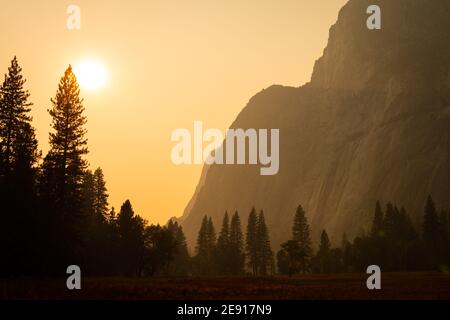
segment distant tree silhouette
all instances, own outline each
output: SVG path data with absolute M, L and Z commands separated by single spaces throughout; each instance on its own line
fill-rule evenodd
M 246 235 L 246 254 L 248 262 L 248 265 L 251 270 L 253 275 L 257 275 L 259 271 L 259 254 L 258 231 L 258 219 L 255 208 L 253 207 L 249 215 L 248 219 Z
M 243 249 L 243 236 L 242 232 L 241 223 L 238 212 L 236 211 L 233 216 L 231 221 L 230 230 L 230 263 L 229 261 L 231 273 L 234 275 L 240 275 L 244 273 L 245 261 L 245 255 Z
M 196 260 L 197 268 L 202 269 L 203 265 L 207 263 L 208 256 L 209 252 L 208 253 L 209 248 L 207 232 L 208 228 L 208 216 L 207 218 L 206 214 L 202 220 L 201 227 L 200 227 L 197 239 L 196 254 Z
M 376 205 L 374 217 L 374 221 L 378 226 L 373 226 L 369 235 L 357 237 L 351 245 L 348 241 L 342 248 L 343 271 L 363 271 L 369 264 L 377 264 L 385 271 L 405 271 L 446 269 L 447 263 L 443 251 L 448 242 L 441 239 L 446 238 L 440 230 L 446 229 L 441 227 L 440 219 L 433 201 L 430 196 L 425 204 L 422 232 L 421 238 L 415 229 L 404 207 L 399 208 L 391 203 L 387 203 L 384 216 L 380 204 Z M 379 229 L 380 215 L 383 216 L 381 226 Z M 378 228 L 379 232 L 373 232 Z
M 116 245 L 118 237 L 114 222 L 108 220 L 108 197 L 105 180 L 102 172 L 99 167 L 93 174 L 89 170 L 85 172 L 83 184 L 83 213 L 85 224 L 83 228 L 84 252 L 84 257 L 87 267 L 86 273 L 95 275 L 104 274 L 110 274 L 115 270 L 111 261 L 111 256 L 117 252 Z
M 182 227 L 176 222 L 170 220 L 167 227 L 172 234 L 172 236 L 175 240 L 175 244 L 176 246 L 173 258 L 173 261 L 168 262 L 170 263 L 168 273 L 170 275 L 181 276 L 185 276 L 191 273 L 191 260 L 189 256 L 186 239 Z
M 146 226 L 144 233 L 145 252 L 144 259 L 144 269 L 150 275 L 160 274 L 169 275 L 170 265 L 174 258 L 177 250 L 177 244 L 175 236 L 168 227 L 162 227 L 158 225 Z
M 144 267 L 144 239 L 145 221 L 139 216 L 135 215 L 135 214 L 130 201 L 126 200 L 121 208 L 117 218 L 117 223 L 119 238 L 119 252 L 118 256 L 120 268 L 119 269 L 121 274 L 125 275 L 138 276 L 142 275 Z
M 225 212 L 221 229 L 219 236 L 217 240 L 217 245 L 215 253 L 215 262 L 218 274 L 227 275 L 231 274 L 230 258 L 231 258 L 230 233 L 230 226 L 228 212 Z
M 207 227 L 208 225 L 207 231 L 207 235 L 209 248 L 212 253 L 216 245 L 217 239 L 214 225 L 211 217 L 209 217 Z
M 83 214 L 86 216 L 95 216 L 94 211 L 94 199 L 95 195 L 94 188 L 94 179 L 93 174 L 91 170 L 86 170 L 83 177 L 82 194 L 83 205 L 82 203 Z
M 314 266 L 316 272 L 321 273 L 329 273 L 332 269 L 332 263 L 333 263 L 332 259 L 331 244 L 328 235 L 324 229 L 321 234 L 321 239 L 318 252 L 314 258 L 313 266 Z
M 195 258 L 196 269 L 198 274 L 203 275 L 212 275 L 215 273 L 214 254 L 216 246 L 216 237 L 214 228 L 211 217 L 208 217 L 206 215 L 202 221 L 202 224 L 198 235 L 197 246 L 196 250 L 197 254 Z
M 261 210 L 258 217 L 257 230 L 258 257 L 259 261 L 258 265 L 259 269 L 259 274 L 266 275 L 273 272 L 274 266 L 273 253 L 271 249 L 269 233 L 268 229 L 266 225 L 263 211 Z
M 302 206 L 298 205 L 294 219 L 294 223 L 292 231 L 292 239 L 298 242 L 300 249 L 302 252 L 302 258 L 300 262 L 300 268 L 301 272 L 308 272 L 310 267 L 310 259 L 312 255 L 312 249 L 309 225 L 307 221 L 305 212 Z

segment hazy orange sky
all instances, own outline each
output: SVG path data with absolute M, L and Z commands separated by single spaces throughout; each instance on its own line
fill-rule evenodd
M 81 0 L 73 1 L 51 0 L 0 0 L 0 73 L 5 73 L 13 56 L 17 55 L 27 81 L 26 87 L 31 93 L 34 121 L 41 149 L 46 153 L 48 144 L 50 98 L 55 95 L 59 79 L 69 64 L 76 65 L 87 58 L 101 61 L 107 68 L 109 76 L 105 87 L 95 91 L 82 91 L 88 120 L 89 160 L 91 168 L 103 167 L 110 196 L 110 204 L 118 210 L 125 199 L 130 199 L 136 212 L 153 223 L 165 223 L 169 217 L 181 215 L 194 190 L 201 172 L 201 165 L 176 166 L 171 163 L 170 152 L 175 143 L 171 142 L 171 132 L 179 127 L 192 129 L 194 120 L 202 120 L 206 129 L 213 127 L 225 130 L 253 95 L 272 84 L 299 86 L 309 81 L 315 59 L 320 57 L 327 41 L 329 27 L 336 21 L 338 12 L 347 0 L 194 0 L 188 1 L 154 0 Z M 69 31 L 66 27 L 66 9 L 71 3 L 81 7 L 81 30 Z

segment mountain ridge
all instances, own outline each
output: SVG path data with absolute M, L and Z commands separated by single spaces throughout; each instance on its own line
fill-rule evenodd
M 450 2 L 429 2 L 422 0 L 370 1 L 350 0 L 340 11 L 336 24 L 331 27 L 329 40 L 322 57 L 316 61 L 310 82 L 300 87 L 271 86 L 252 97 L 229 128 L 280 128 L 280 170 L 277 176 L 260 176 L 257 166 L 205 166 L 195 193 L 180 220 L 191 248 L 195 243 L 197 233 L 203 214 L 211 215 L 217 229 L 220 225 L 224 212 L 238 210 L 245 225 L 252 206 L 264 210 L 274 249 L 290 236 L 290 228 L 296 205 L 301 204 L 305 207 L 315 240 L 324 227 L 328 232 L 334 244 L 338 244 L 344 232 L 351 238 L 368 230 L 376 200 L 391 201 L 406 208 L 419 227 L 424 202 L 428 194 L 432 194 L 439 204 L 449 209 L 450 151 L 450 61 L 448 54 L 450 47 Z M 382 10 L 382 29 L 370 31 L 364 26 L 367 18 L 366 9 L 370 4 L 378 4 Z

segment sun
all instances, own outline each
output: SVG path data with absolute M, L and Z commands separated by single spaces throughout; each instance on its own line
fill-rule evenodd
M 86 89 L 92 91 L 98 90 L 106 85 L 108 75 L 107 70 L 102 62 L 95 60 L 90 59 L 88 60 L 84 60 L 78 64 L 74 66 L 74 71 L 81 88 Z

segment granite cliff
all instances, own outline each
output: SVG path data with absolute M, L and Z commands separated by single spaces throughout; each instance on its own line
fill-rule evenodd
M 406 208 L 419 227 L 426 196 L 431 194 L 440 207 L 450 207 L 450 1 L 438 0 L 350 0 L 341 10 L 336 24 L 331 27 L 328 44 L 321 58 L 316 62 L 310 82 L 300 88 L 272 86 L 255 95 L 237 117 L 230 128 L 280 128 L 280 171 L 275 176 L 260 176 L 258 166 L 239 165 L 219 165 L 205 166 L 201 180 L 193 197 L 180 220 L 191 248 L 193 248 L 202 217 L 206 214 L 212 216 L 217 230 L 220 226 L 224 212 L 238 210 L 245 228 L 247 216 L 252 206 L 264 210 L 274 249 L 289 237 L 295 208 L 301 203 L 306 210 L 314 238 L 324 229 L 328 231 L 334 244 L 338 244 L 344 232 L 351 238 L 369 229 L 376 200 L 391 201 Z M 366 26 L 366 8 L 373 3 L 379 5 L 382 11 L 382 30 L 368 30 Z

